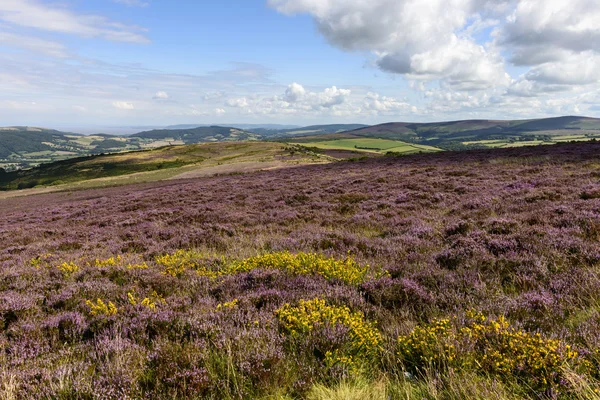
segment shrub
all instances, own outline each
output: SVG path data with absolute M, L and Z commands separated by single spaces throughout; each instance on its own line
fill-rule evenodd
M 175 277 L 180 277 L 187 269 L 196 269 L 198 266 L 199 253 L 193 251 L 181 249 L 172 254 L 166 254 L 158 256 L 154 259 L 157 263 L 165 268 L 163 272 L 164 275 L 169 275 Z
M 515 377 L 521 380 L 534 390 L 545 391 L 559 389 L 565 385 L 564 372 L 566 367 L 570 366 L 575 368 L 583 365 L 577 352 L 568 345 L 559 340 L 544 338 L 540 333 L 531 333 L 511 327 L 507 320 L 501 316 L 496 319 L 491 319 L 477 313 L 469 312 L 467 320 L 461 324 L 455 319 L 439 319 L 425 325 L 418 326 L 409 334 L 398 338 L 398 354 L 405 367 L 414 373 L 423 373 L 430 369 L 439 370 L 447 370 L 451 369 L 464 370 L 473 369 L 508 380 Z
M 286 304 L 276 312 L 282 331 L 293 338 L 311 334 L 316 331 L 323 331 L 324 329 L 342 327 L 346 333 L 344 341 L 334 348 L 323 351 L 325 365 L 330 366 L 341 365 L 354 369 L 359 368 L 363 362 L 372 361 L 381 352 L 382 337 L 374 323 L 365 321 L 364 316 L 361 312 L 352 312 L 347 306 L 330 306 L 322 299 L 307 300 L 301 300 L 296 307 Z
M 277 269 L 286 271 L 292 274 L 301 275 L 320 275 L 329 280 L 339 280 L 348 284 L 360 284 L 365 280 L 368 270 L 368 266 L 362 266 L 349 256 L 343 260 L 337 260 L 334 258 L 327 258 L 322 255 L 313 253 L 303 253 L 293 254 L 289 252 L 276 252 L 254 257 L 231 264 L 223 273 L 228 274 L 247 272 L 257 269 Z
M 79 266 L 75 264 L 72 262 L 64 262 L 56 267 L 62 273 L 64 277 L 69 277 L 80 270 Z
M 97 299 L 95 303 L 89 300 L 86 301 L 86 305 L 90 308 L 90 314 L 95 316 L 100 315 L 104 315 L 109 316 L 116 315 L 118 311 L 114 303 L 110 302 L 106 303 L 100 299 Z
M 166 268 L 162 274 L 178 277 L 182 276 L 185 270 L 194 269 L 200 275 L 212 278 L 249 272 L 259 269 L 277 269 L 296 275 L 320 275 L 329 280 L 338 280 L 348 284 L 356 285 L 366 281 L 369 265 L 362 266 L 349 256 L 342 260 L 338 260 L 334 258 L 329 258 L 319 254 L 302 252 L 295 254 L 288 252 L 275 252 L 228 263 L 223 260 L 224 267 L 214 268 L 200 263 L 202 255 L 193 251 L 179 250 L 174 253 L 156 257 L 156 262 Z

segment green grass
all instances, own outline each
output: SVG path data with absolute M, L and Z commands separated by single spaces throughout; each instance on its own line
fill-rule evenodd
M 329 162 L 317 155 L 303 152 L 297 148 L 295 150 L 284 144 L 268 142 L 222 142 L 166 147 L 150 150 L 76 158 L 43 165 L 29 170 L 14 171 L 0 176 L 0 190 L 26 189 L 45 186 L 59 187 L 65 190 L 95 187 L 103 187 L 134 183 L 157 181 L 187 175 L 183 177 L 204 176 L 201 172 L 205 170 L 215 173 L 236 173 L 236 165 L 240 165 L 239 172 L 261 169 L 261 164 L 268 168 L 304 163 Z
M 394 152 L 407 154 L 421 152 L 431 152 L 440 151 L 440 149 L 430 146 L 414 144 L 395 140 L 380 139 L 374 138 L 349 138 L 347 139 L 340 139 L 327 141 L 307 142 L 300 143 L 304 146 L 330 150 L 348 150 L 375 153 L 379 153 Z

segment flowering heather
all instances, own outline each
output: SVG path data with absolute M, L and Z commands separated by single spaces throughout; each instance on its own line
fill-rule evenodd
M 576 144 L 380 158 L 235 175 L 31 196 L 0 201 L 0 398 L 202 399 L 306 398 L 318 388 L 371 380 L 386 387 L 390 398 L 594 398 L 600 377 L 600 173 L 600 143 Z

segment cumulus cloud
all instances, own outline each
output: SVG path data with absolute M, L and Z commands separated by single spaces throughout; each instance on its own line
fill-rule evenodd
M 40 30 L 72 34 L 84 37 L 98 37 L 109 40 L 127 42 L 148 43 L 149 39 L 144 35 L 144 31 L 141 27 L 125 25 L 108 19 L 102 16 L 79 14 L 58 6 L 50 6 L 35 0 L 1 0 L 0 5 L 0 20 L 15 26 L 40 29 Z
M 286 14 L 307 13 L 312 15 L 319 30 L 330 43 L 345 50 L 356 51 L 370 51 L 377 55 L 376 64 L 385 71 L 407 75 L 411 78 L 429 80 L 440 79 L 457 88 L 472 89 L 488 88 L 501 82 L 508 82 L 502 59 L 494 48 L 476 43 L 474 39 L 461 32 L 478 11 L 486 10 L 487 1 L 463 0 L 372 0 L 367 2 L 363 0 L 270 0 L 270 5 Z
M 167 92 L 163 91 L 159 91 L 154 95 L 153 99 L 158 100 L 168 100 L 170 97 Z
M 377 93 L 369 92 L 365 98 L 363 105 L 365 109 L 370 111 L 373 115 L 396 115 L 409 112 L 413 113 L 417 112 L 417 107 L 412 105 L 407 102 L 399 100 L 393 97 L 383 96 Z
M 505 54 L 511 64 L 532 68 L 520 79 L 536 82 L 537 87 L 548 86 L 544 91 L 550 91 L 563 84 L 563 90 L 569 90 L 571 85 L 585 85 L 598 82 L 600 67 L 600 1 L 594 0 L 438 0 L 268 0 L 271 6 L 285 14 L 307 13 L 311 15 L 320 33 L 333 45 L 347 51 L 370 51 L 376 56 L 375 65 L 386 72 L 401 74 L 412 80 L 433 81 L 438 80 L 448 89 L 471 91 L 507 87 L 511 84 L 511 77 L 507 74 Z M 492 31 L 490 35 L 477 35 L 487 30 Z
M 114 101 L 113 103 L 112 101 L 112 106 L 118 109 L 125 110 L 131 110 L 135 109 L 134 105 L 132 103 L 123 101 Z
M 286 90 L 284 97 L 286 101 L 292 103 L 296 102 L 303 97 L 306 93 L 304 87 L 296 83 L 291 83 Z

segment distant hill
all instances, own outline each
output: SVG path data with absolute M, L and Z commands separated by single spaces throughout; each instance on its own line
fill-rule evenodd
M 239 129 L 244 130 L 252 131 L 255 129 L 284 130 L 287 129 L 293 129 L 300 128 L 300 126 L 296 125 L 267 124 L 237 124 L 221 124 L 218 126 L 228 126 Z M 199 127 L 207 127 L 215 124 L 181 124 L 179 125 L 171 125 L 164 128 L 165 129 L 191 129 Z
M 441 139 L 467 135 L 471 136 L 484 137 L 502 134 L 516 136 L 533 132 L 573 130 L 591 130 L 600 131 L 600 119 L 568 116 L 564 117 L 530 120 L 499 121 L 495 120 L 468 120 L 433 123 L 408 123 L 402 122 L 381 124 L 352 130 L 351 134 L 362 135 L 369 135 L 396 136 L 404 138 L 409 137 L 419 139 Z
M 0 128 L 0 168 L 7 170 L 30 168 L 42 164 L 100 153 L 111 153 L 130 150 L 139 150 L 147 147 L 148 143 L 139 138 L 129 139 L 122 137 L 101 134 L 88 136 L 44 128 L 21 126 Z
M 303 164 L 330 162 L 331 157 L 324 157 L 280 143 L 253 141 L 251 142 L 236 142 L 206 143 L 177 146 L 169 146 L 141 151 L 80 157 L 44 164 L 30 169 L 7 172 L 0 171 L 0 191 L 33 188 L 39 186 L 62 186 L 66 184 L 70 190 L 77 187 L 69 184 L 103 178 L 98 181 L 87 183 L 92 187 L 101 187 L 126 183 L 145 182 L 182 177 L 208 176 L 221 173 L 241 173 L 263 169 L 281 168 Z
M 52 162 L 90 155 L 157 148 L 162 146 L 217 142 L 257 141 L 261 140 L 312 144 L 325 141 L 346 140 L 340 149 L 346 149 L 351 142 L 347 140 L 358 140 L 356 149 L 361 150 L 364 138 L 383 139 L 402 142 L 417 149 L 426 146 L 444 150 L 459 150 L 480 148 L 525 146 L 600 139 L 600 119 L 574 116 L 552 118 L 508 121 L 490 120 L 470 120 L 428 123 L 395 122 L 371 126 L 356 124 L 332 124 L 290 128 L 285 125 L 255 125 L 249 124 L 225 127 L 221 126 L 196 126 L 178 125 L 182 128 L 148 130 L 131 135 L 116 136 L 103 134 L 83 135 L 44 128 L 21 126 L 0 128 L 0 168 L 6 170 L 25 169 Z M 382 141 L 365 150 L 387 151 L 388 146 Z M 328 143 L 326 148 L 337 148 L 336 143 Z
M 548 144 L 556 142 L 589 140 L 596 137 L 600 137 L 600 119 L 584 117 L 568 116 L 544 119 L 503 121 L 491 120 L 471 120 L 430 123 L 407 123 L 403 122 L 382 124 L 356 129 L 345 133 L 353 136 L 378 138 L 407 141 L 415 143 L 432 145 L 449 150 L 469 148 L 494 147 L 505 147 L 515 143 Z
M 144 139 L 159 140 L 170 142 L 181 142 L 185 144 L 190 144 L 206 142 L 239 141 L 258 140 L 262 137 L 255 133 L 250 132 L 230 127 L 211 126 L 209 127 L 200 127 L 189 129 L 164 129 L 141 132 L 130 136 Z
M 316 135 L 336 133 L 368 127 L 368 125 L 356 124 L 331 124 L 329 125 L 317 125 L 287 129 L 272 129 L 268 128 L 258 129 L 252 129 L 252 132 L 259 134 L 265 137 L 282 137 L 308 135 Z
M 4 128 L 0 128 L 0 158 L 7 158 L 13 155 L 17 155 L 27 153 L 45 151 L 53 151 L 62 145 L 63 150 L 69 150 L 68 140 L 65 133 L 54 130 L 30 127 L 8 127 Z

